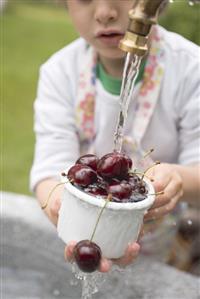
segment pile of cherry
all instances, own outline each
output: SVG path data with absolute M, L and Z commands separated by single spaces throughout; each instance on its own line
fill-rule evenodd
M 131 172 L 133 165 L 132 160 L 126 155 L 122 153 L 117 152 L 113 152 L 103 156 L 100 160 L 96 155 L 89 154 L 82 156 L 76 161 L 75 165 L 70 168 L 68 172 L 67 176 L 70 182 L 75 186 L 79 188 L 83 191 L 91 195 L 107 198 L 110 194 L 112 198 L 111 201 L 116 202 L 122 203 L 131 202 L 137 202 L 143 200 L 147 197 L 148 190 L 146 184 L 143 179 L 133 172 Z

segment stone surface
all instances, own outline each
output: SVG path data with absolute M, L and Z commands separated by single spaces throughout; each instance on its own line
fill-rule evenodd
M 65 263 L 63 255 L 64 248 L 64 244 L 58 239 L 56 230 L 48 221 L 39 207 L 36 201 L 31 197 L 2 192 L 1 197 L 2 202 L 1 207 L 2 218 L 1 223 L 1 262 L 2 284 L 1 291 L 2 299 L 51 299 L 55 298 L 70 299 L 76 299 L 81 298 L 81 286 L 80 282 L 75 286 L 70 285 L 73 278 L 71 270 L 71 266 Z M 100 288 L 99 292 L 92 297 L 96 299 L 167 299 L 196 299 L 200 298 L 200 283 L 197 277 L 178 271 L 173 268 L 151 260 L 141 255 L 137 262 L 124 273 L 114 272 L 107 275 L 103 275 L 106 280 Z

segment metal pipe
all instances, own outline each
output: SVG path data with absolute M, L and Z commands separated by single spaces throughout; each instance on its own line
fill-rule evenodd
M 145 55 L 148 49 L 147 47 L 148 35 L 150 31 L 152 25 L 157 23 L 159 12 L 163 5 L 165 5 L 169 0 L 137 0 L 133 8 L 129 13 L 129 23 L 127 31 L 124 37 L 119 44 L 119 48 L 126 52 L 129 52 L 141 56 Z

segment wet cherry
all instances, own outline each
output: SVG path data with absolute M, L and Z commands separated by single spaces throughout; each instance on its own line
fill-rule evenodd
M 136 190 L 137 192 L 143 195 L 147 193 L 146 185 L 144 181 L 143 183 L 142 179 L 138 184 L 137 182 Z
M 76 164 L 81 164 L 86 165 L 90 167 L 94 170 L 96 171 L 97 169 L 97 164 L 99 160 L 97 156 L 92 154 L 88 154 L 81 156 L 76 162 Z
M 85 187 L 96 182 L 97 180 L 97 175 L 95 171 L 89 167 L 85 165 L 80 164 L 76 164 L 70 168 L 67 175 L 68 179 L 79 186 L 81 186 Z
M 123 201 L 125 198 L 127 202 L 132 193 L 132 189 L 131 185 L 126 182 L 122 182 L 120 183 L 112 183 L 108 188 L 108 194 L 111 194 L 115 201 Z
M 97 171 L 102 177 L 107 178 L 120 178 L 122 179 L 127 177 L 129 169 L 130 169 L 130 162 L 127 157 L 127 156 L 121 153 L 117 152 L 112 152 L 102 157 L 99 161 L 97 165 Z
M 75 247 L 74 250 L 74 257 L 77 264 L 81 271 L 89 273 L 96 271 L 98 268 L 100 264 L 101 256 L 101 250 L 99 246 L 95 243 L 91 241 L 87 240 L 83 240 L 79 242 L 78 242 Z
M 128 156 L 124 154 L 124 156 L 126 159 L 128 163 L 129 167 L 129 169 L 131 169 L 133 165 L 132 159 Z
M 102 196 L 104 197 L 108 195 L 108 194 L 105 188 L 103 188 L 105 187 L 98 184 L 93 184 L 91 185 L 90 185 L 86 188 L 83 190 L 86 192 L 96 196 Z
M 129 184 L 131 184 L 134 188 L 134 186 L 138 186 L 137 185 L 140 181 L 141 180 L 138 175 L 137 175 L 133 173 L 129 174 L 128 180 Z

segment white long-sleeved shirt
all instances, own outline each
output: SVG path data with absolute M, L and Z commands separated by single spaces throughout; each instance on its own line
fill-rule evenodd
M 146 131 L 141 142 L 143 149 L 155 148 L 153 158 L 162 162 L 186 164 L 197 163 L 200 159 L 200 52 L 198 46 L 178 35 L 162 29 L 164 41 L 164 75 L 157 105 Z M 35 114 L 35 131 L 36 135 L 35 154 L 30 179 L 31 190 L 34 190 L 38 182 L 49 177 L 58 177 L 61 171 L 73 163 L 79 156 L 80 145 L 78 139 L 75 112 L 77 98 L 78 78 L 81 66 L 84 62 L 84 57 L 86 49 L 86 42 L 80 38 L 53 55 L 41 68 L 37 96 L 34 106 Z M 97 80 L 96 87 L 95 116 L 95 127 L 96 137 L 94 143 L 95 153 L 100 156 L 113 150 L 113 139 L 119 112 L 119 96 L 114 96 L 106 91 L 99 80 Z M 129 112 L 125 128 L 125 134 L 129 135 L 134 122 L 131 113 Z M 139 83 L 134 89 L 134 97 L 137 97 L 139 90 Z M 130 112 L 132 107 L 130 103 Z

